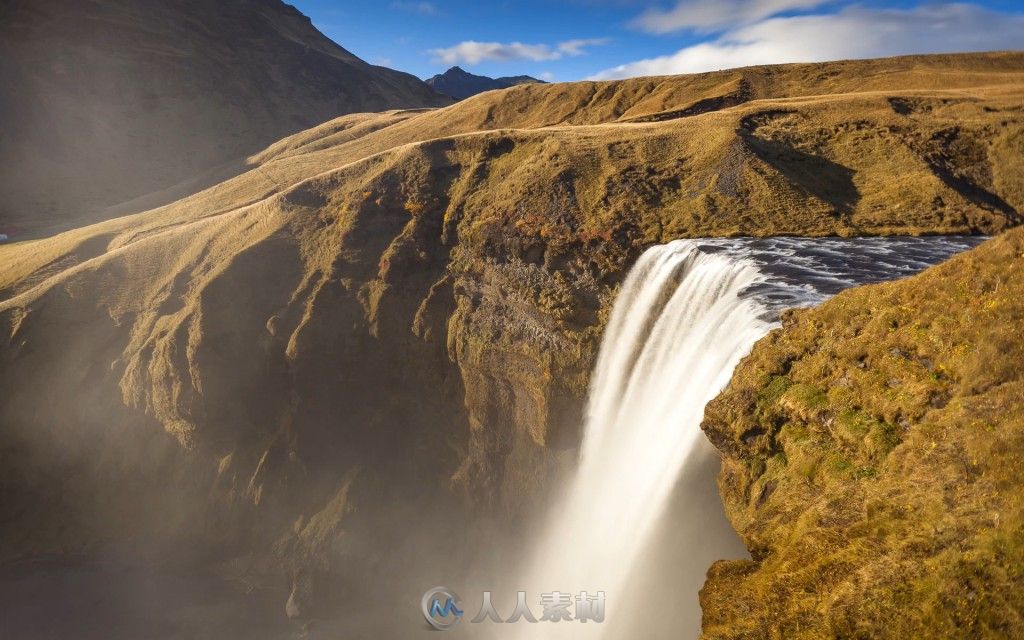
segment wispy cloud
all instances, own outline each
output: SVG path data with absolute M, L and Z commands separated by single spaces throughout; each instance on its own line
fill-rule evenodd
M 465 41 L 450 47 L 433 49 L 429 51 L 436 61 L 446 64 L 475 64 L 485 61 L 505 62 L 526 60 L 531 61 L 548 61 L 584 55 L 587 48 L 606 44 L 609 40 L 605 38 L 567 40 L 554 45 L 540 44 L 526 44 L 519 42 L 508 43 Z
M 809 10 L 827 3 L 831 0 L 679 0 L 674 7 L 668 10 L 658 9 L 649 9 L 631 22 L 632 26 L 651 33 L 662 34 L 685 30 L 712 31 L 745 25 L 790 11 Z
M 803 15 L 771 18 L 726 31 L 713 40 L 684 48 L 673 54 L 624 64 L 595 74 L 594 79 L 607 79 L 639 76 L 689 73 L 760 64 L 816 61 L 923 53 L 1018 49 L 1024 41 L 1024 15 L 998 12 L 974 4 L 928 4 L 905 10 L 872 8 L 853 6 L 834 14 Z
M 610 38 L 592 38 L 590 39 L 574 39 L 561 42 L 557 45 L 557 51 L 565 55 L 572 56 L 578 56 L 586 53 L 585 48 L 604 45 L 610 42 Z
M 423 16 L 436 16 L 441 14 L 440 10 L 432 3 L 424 1 L 401 1 L 397 0 L 390 3 L 391 8 L 406 11 L 413 12 Z

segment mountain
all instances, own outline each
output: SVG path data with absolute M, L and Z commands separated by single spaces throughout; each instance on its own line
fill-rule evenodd
M 298 10 L 277 0 L 174 1 L 142 0 L 11 0 L 0 4 L 0 82 L 5 88 L 0 101 L 0 118 L 4 123 L 0 153 L 0 221 L 17 226 L 28 236 L 163 204 L 243 171 L 247 156 L 283 136 L 346 113 L 440 106 L 451 103 L 413 76 L 366 63 L 326 38 Z
M 892 297 L 884 287 L 837 297 L 827 311 L 805 315 L 787 351 L 759 348 L 782 371 L 793 356 L 793 381 L 843 392 L 843 376 L 815 359 L 841 346 L 850 384 L 874 384 L 862 407 L 882 413 L 911 400 L 915 410 L 901 415 L 944 473 L 974 473 L 927 412 L 926 394 L 934 389 L 952 412 L 979 392 L 1010 393 L 1020 361 L 1016 350 L 989 357 L 982 328 L 1019 326 L 1019 241 L 1024 199 L 1024 53 L 990 53 L 754 67 L 705 74 L 598 82 L 520 85 L 439 109 L 348 114 L 287 137 L 252 155 L 250 170 L 177 202 L 37 240 L 0 246 L 0 557 L 78 557 L 109 548 L 148 549 L 176 567 L 214 564 L 226 581 L 299 618 L 335 615 L 349 594 L 361 595 L 348 618 L 358 624 L 373 602 L 415 601 L 453 559 L 423 549 L 457 549 L 466 557 L 491 557 L 495 549 L 516 548 L 575 457 L 589 379 L 610 307 L 626 271 L 649 245 L 682 237 L 753 235 L 1007 234 L 978 249 L 978 270 L 949 267 L 918 281 L 920 294 Z M 745 600 L 709 597 L 709 621 L 769 616 L 774 603 L 807 603 L 805 591 L 774 589 L 776 579 L 798 569 L 845 582 L 836 598 L 875 585 L 876 572 L 857 584 L 857 562 L 812 563 L 791 540 L 807 540 L 796 510 L 820 506 L 821 521 L 856 528 L 866 549 L 893 527 L 909 486 L 879 460 L 865 475 L 822 476 L 822 483 L 891 481 L 892 501 L 875 484 L 842 485 L 873 500 L 832 503 L 799 483 L 798 469 L 775 467 L 798 452 L 739 428 L 763 419 L 768 430 L 818 415 L 788 397 L 758 412 L 762 369 L 746 367 L 729 406 L 756 405 L 741 417 L 720 408 L 706 427 L 730 458 L 726 503 L 758 564 L 765 548 L 784 550 L 793 563 L 720 566 L 719 578 L 742 586 Z M 932 516 L 969 499 L 975 524 L 989 514 L 984 483 L 952 486 L 947 502 L 926 505 L 915 549 L 925 552 L 941 534 L 949 572 L 957 566 L 956 543 L 970 534 Z M 944 369 L 923 375 L 883 348 L 937 350 Z M 762 467 L 779 488 L 761 504 L 743 501 Z M 854 470 L 874 438 L 844 439 Z M 934 306 L 965 305 L 952 325 L 934 316 Z M 977 433 L 1013 425 L 986 413 Z M 412 620 L 370 634 L 402 638 Z M 843 627 L 841 635 L 875 637 L 880 629 Z M 829 603 L 812 602 L 799 625 Z M 871 356 L 861 374 L 855 346 Z M 816 447 L 824 432 L 808 429 Z
M 544 81 L 525 75 L 494 78 L 468 73 L 456 65 L 442 74 L 438 74 L 426 80 L 426 83 L 440 93 L 459 99 L 463 99 L 489 90 L 503 89 L 522 84 L 544 83 Z

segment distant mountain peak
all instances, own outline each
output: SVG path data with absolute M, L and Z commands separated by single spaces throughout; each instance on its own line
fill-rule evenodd
M 494 78 L 470 73 L 458 66 L 453 66 L 442 74 L 438 74 L 425 81 L 437 92 L 459 99 L 463 99 L 490 90 L 502 89 L 521 84 L 544 83 L 544 81 L 525 75 Z

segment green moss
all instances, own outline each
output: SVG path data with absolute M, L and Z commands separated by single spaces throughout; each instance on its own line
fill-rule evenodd
M 820 389 L 812 385 L 800 383 L 790 388 L 787 395 L 792 398 L 797 400 L 807 407 L 816 409 L 825 406 L 827 399 L 825 393 Z
M 783 425 L 780 430 L 780 439 L 790 443 L 799 443 L 811 440 L 812 437 L 808 428 L 803 424 L 790 422 Z
M 758 390 L 758 399 L 760 404 L 770 404 L 778 402 L 782 396 L 793 384 L 791 380 L 785 376 L 771 376 L 766 384 Z
M 851 473 L 855 470 L 854 464 L 848 459 L 837 454 L 833 454 L 828 456 L 828 463 L 827 467 L 831 473 L 843 475 Z

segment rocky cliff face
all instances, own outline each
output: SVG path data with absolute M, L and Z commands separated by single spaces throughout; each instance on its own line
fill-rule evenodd
M 704 430 L 725 456 L 719 483 L 728 514 L 753 555 L 752 561 L 719 562 L 712 568 L 701 596 L 706 638 L 932 637 L 936 638 L 1017 637 L 1024 633 L 1021 573 L 1024 562 L 1024 468 L 1020 465 L 1024 434 L 1024 234 L 1018 228 L 908 280 L 848 290 L 818 308 L 789 313 L 782 328 L 760 341 L 738 368 L 730 386 L 706 410 Z
M 789 233 L 806 235 L 1001 231 L 1020 217 L 1022 56 L 1014 53 L 761 68 L 697 76 L 564 85 L 529 85 L 470 99 L 443 110 L 347 115 L 281 141 L 253 157 L 256 169 L 171 205 L 23 244 L 0 247 L 0 390 L 0 511 L 3 556 L 88 550 L 104 542 L 134 539 L 261 559 L 254 565 L 288 573 L 294 615 L 308 614 L 325 581 L 340 589 L 403 564 L 411 521 L 433 523 L 430 513 L 487 515 L 514 526 L 578 442 L 580 410 L 601 329 L 620 279 L 644 246 L 682 236 Z M 869 70 L 873 78 L 866 93 L 848 93 Z
M 0 6 L 0 82 L 5 88 L 0 113 L 5 126 L 0 158 L 5 168 L 0 178 L 0 221 L 20 227 L 23 235 L 35 236 L 170 202 L 244 171 L 244 158 L 279 138 L 345 113 L 401 108 L 442 106 L 451 102 L 411 75 L 369 65 L 326 38 L 295 8 L 276 0 L 175 1 L 139 0 L 16 0 Z

